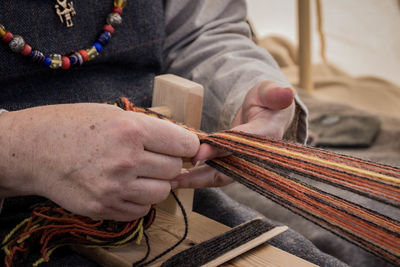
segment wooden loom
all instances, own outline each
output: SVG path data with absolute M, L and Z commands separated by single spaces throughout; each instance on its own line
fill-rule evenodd
M 155 78 L 153 97 L 153 106 L 152 110 L 163 114 L 192 127 L 200 128 L 204 88 L 201 85 L 173 75 L 163 75 Z M 304 260 L 270 245 L 264 244 L 264 242 L 287 230 L 286 226 L 274 228 L 263 235 L 249 242 L 244 245 L 221 256 L 214 261 L 210 262 L 207 266 L 216 266 L 223 263 L 227 266 L 316 266 Z M 149 259 L 153 258 L 175 244 L 184 234 L 184 221 L 179 207 L 174 199 L 170 196 L 167 200 L 157 206 L 157 215 L 154 223 L 147 232 L 149 237 L 151 249 Z M 158 266 L 172 256 L 197 244 L 229 231 L 229 227 L 208 218 L 192 211 L 194 189 L 180 189 L 175 192 L 186 209 L 189 226 L 189 231 L 186 240 L 175 249 L 149 266 Z M 145 243 L 138 245 L 134 242 L 123 248 L 113 249 L 74 247 L 76 251 L 94 260 L 101 265 L 105 266 L 126 267 L 130 266 L 145 255 L 147 249 Z M 185 167 L 190 167 L 187 162 Z

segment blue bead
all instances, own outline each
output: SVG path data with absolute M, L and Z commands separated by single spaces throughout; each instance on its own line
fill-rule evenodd
M 99 43 L 104 46 L 107 45 L 110 40 L 112 36 L 110 32 L 106 31 L 103 31 L 99 37 L 98 40 Z
M 43 61 L 44 66 L 50 66 L 52 62 L 51 58 L 46 56 L 44 62 Z
M 74 57 L 69 57 L 70 61 L 71 66 L 72 65 L 75 64 L 76 58 Z
M 95 42 L 93 45 L 96 49 L 99 54 L 101 52 L 103 48 L 101 44 L 99 42 Z

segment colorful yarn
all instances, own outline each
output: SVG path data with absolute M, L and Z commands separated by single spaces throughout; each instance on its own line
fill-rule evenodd
M 400 222 L 374 211 L 347 200 L 321 190 L 300 181 L 289 174 L 294 173 L 362 195 L 397 208 L 400 204 L 400 169 L 313 148 L 265 138 L 240 132 L 227 131 L 200 138 L 203 143 L 207 143 L 215 147 L 231 152 L 233 155 L 208 161 L 207 164 L 228 175 L 244 185 L 322 227 L 353 243 L 379 257 L 396 264 L 400 264 Z
M 62 246 L 77 244 L 89 247 L 106 247 L 110 248 L 121 247 L 135 240 L 140 243 L 144 234 L 144 230 L 150 227 L 155 217 L 155 209 L 151 209 L 149 213 L 144 217 L 128 223 L 102 220 L 96 221 L 86 217 L 73 214 L 57 206 L 53 203 L 49 202 L 34 209 L 31 217 L 24 220 L 11 231 L 4 239 L 1 245 L 6 256 L 4 260 L 6 267 L 18 266 L 17 260 L 23 258 L 30 258 L 36 255 L 38 249 L 40 250 L 41 258 L 34 262 L 32 266 L 36 266 L 43 262 L 47 262 L 54 250 Z
M 52 54 L 49 56 L 45 56 L 42 52 L 34 50 L 29 46 L 21 36 L 12 34 L 11 32 L 7 31 L 4 25 L 0 24 L 0 36 L 4 43 L 8 43 L 12 52 L 23 54 L 21 55 L 31 57 L 34 62 L 40 63 L 47 67 L 54 69 L 61 69 L 66 70 L 73 66 L 81 66 L 84 62 L 92 60 L 97 57 L 105 45 L 110 41 L 111 37 L 115 30 L 115 27 L 119 26 L 122 22 L 121 16 L 123 12 L 123 9 L 126 5 L 126 0 L 114 0 L 112 12 L 107 16 L 106 23 L 103 27 L 96 41 L 90 46 L 88 48 L 79 50 L 79 52 L 71 52 L 68 56 L 64 56 L 57 54 Z

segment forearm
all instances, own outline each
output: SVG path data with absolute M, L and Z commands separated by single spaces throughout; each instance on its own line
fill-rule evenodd
M 5 146 L 5 134 L 7 130 L 5 126 L 3 126 L 4 122 L 4 114 L 8 111 L 4 109 L 0 109 L 0 125 L 2 126 L 0 129 L 2 129 L 1 133 L 0 134 L 0 148 L 1 146 L 0 155 L 0 212 L 2 205 L 3 201 L 3 197 L 5 197 L 5 186 L 3 185 L 5 182 L 5 168 L 7 159 L 5 155 L 6 153 L 7 148 Z M 3 124 L 1 123 L 2 121 L 3 119 Z
M 14 112 L 6 112 L 5 110 L 1 110 L 0 119 L 0 128 L 1 130 L 0 141 L 0 198 L 25 194 L 29 194 L 29 192 L 25 192 L 26 190 L 25 186 L 21 185 L 27 185 L 23 180 L 22 182 L 23 177 L 15 174 L 15 171 L 21 169 L 18 163 L 19 159 L 23 157 L 19 152 L 13 149 L 14 146 L 19 137 L 18 134 L 13 131 L 13 121 L 12 117 Z

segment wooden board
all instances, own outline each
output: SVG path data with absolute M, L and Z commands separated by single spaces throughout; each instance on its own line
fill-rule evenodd
M 150 245 L 151 249 L 149 259 L 159 254 L 177 242 L 184 235 L 184 222 L 182 216 L 174 215 L 158 209 L 155 222 L 147 231 L 150 241 Z M 267 244 L 263 244 L 239 256 L 224 264 L 224 266 L 296 266 L 303 267 L 315 265 L 293 255 Z M 102 266 L 111 267 L 131 267 L 132 263 L 142 258 L 146 252 L 146 247 L 143 241 L 140 245 L 133 242 L 126 247 L 117 249 L 87 248 L 75 248 L 78 252 L 94 260 Z M 149 266 L 158 266 L 163 262 L 173 255 L 194 245 L 212 238 L 229 230 L 230 228 L 226 226 L 194 212 L 188 213 L 189 231 L 187 239 L 174 250 Z

